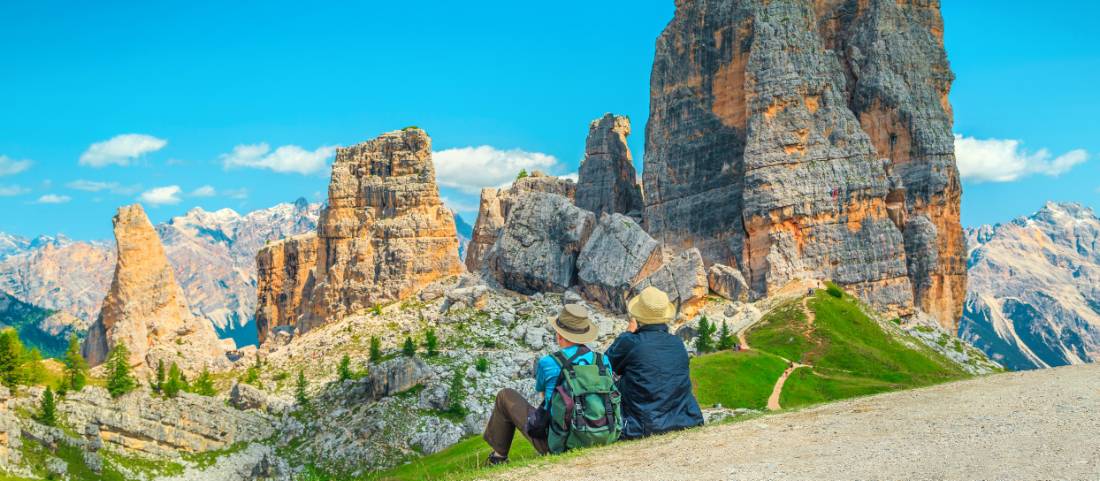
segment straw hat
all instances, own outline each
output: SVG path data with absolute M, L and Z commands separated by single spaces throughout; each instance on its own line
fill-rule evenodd
M 650 285 L 644 289 L 627 303 L 627 312 L 640 324 L 661 324 L 670 322 L 676 315 L 676 306 L 671 303 L 666 293 Z
M 558 317 L 549 321 L 550 326 L 559 334 L 568 341 L 579 344 L 585 344 L 593 341 L 598 337 L 599 329 L 588 319 L 588 311 L 584 306 L 577 304 L 568 304 L 563 307 Z

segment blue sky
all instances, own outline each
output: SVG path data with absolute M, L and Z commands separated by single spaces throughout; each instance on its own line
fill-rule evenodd
M 447 163 L 439 167 L 444 197 L 472 222 L 476 188 L 506 178 L 521 166 L 541 166 L 559 175 L 576 171 L 589 121 L 607 111 L 630 115 L 635 125 L 631 145 L 640 168 L 654 40 L 673 14 L 673 0 L 598 1 L 566 1 L 538 4 L 511 1 L 421 2 L 416 8 L 394 2 L 343 2 L 305 8 L 299 2 L 86 2 L 6 1 L 0 4 L 0 209 L 0 231 L 28 236 L 61 232 L 76 238 L 108 238 L 115 207 L 142 199 L 155 223 L 195 206 L 246 211 L 296 199 L 323 200 L 331 147 L 364 141 L 382 132 L 415 124 L 427 130 Z M 1100 8 L 1092 2 L 1053 3 L 1043 9 L 1022 1 L 945 0 L 946 42 L 957 80 L 952 94 L 957 132 L 969 139 L 963 212 L 965 225 L 1002 221 L 1036 210 L 1048 198 L 1100 205 L 1099 96 L 1094 88 L 1100 78 Z

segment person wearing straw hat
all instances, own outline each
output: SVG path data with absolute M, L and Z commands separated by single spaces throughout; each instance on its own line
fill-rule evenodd
M 626 304 L 630 322 L 626 331 L 616 339 L 606 353 L 616 374 L 620 375 L 619 388 L 622 395 L 623 432 L 622 439 L 633 439 L 703 425 L 703 416 L 693 393 L 689 372 L 689 357 L 682 340 L 669 332 L 668 323 L 675 318 L 677 309 L 665 292 L 651 286 L 645 288 Z
M 547 428 L 550 418 L 550 406 L 561 371 L 561 365 L 555 361 L 553 355 L 546 355 L 538 361 L 536 373 L 536 390 L 543 400 L 537 408 L 531 405 L 522 394 L 513 389 L 506 388 L 498 392 L 494 408 L 482 438 L 494 449 L 487 461 L 490 466 L 507 462 L 510 448 L 516 429 L 525 436 L 540 455 L 549 453 Z M 578 304 L 568 304 L 563 307 L 558 316 L 549 321 L 549 326 L 556 334 L 556 339 L 562 356 L 574 365 L 591 365 L 596 355 L 585 345 L 596 340 L 600 329 L 590 320 L 586 307 Z M 607 356 L 601 356 L 603 364 L 611 371 Z

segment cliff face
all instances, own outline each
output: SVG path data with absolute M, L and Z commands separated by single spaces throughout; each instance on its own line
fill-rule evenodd
M 619 213 L 640 219 L 644 208 L 642 196 L 632 158 L 626 139 L 631 134 L 631 125 L 629 119 L 623 116 L 615 116 L 609 113 L 591 123 L 586 143 L 585 157 L 579 169 L 575 203 L 578 207 L 591 211 L 598 217 L 604 213 L 612 214 Z
M 463 272 L 463 266 L 458 257 L 458 242 L 453 215 L 441 202 L 431 157 L 431 141 L 425 132 L 416 127 L 384 134 L 373 140 L 337 151 L 329 187 L 328 205 L 321 213 L 318 228 L 318 248 L 315 286 L 305 297 L 309 301 L 297 328 L 303 332 L 324 323 L 354 312 L 366 310 L 376 304 L 404 298 L 434 280 Z
M 95 320 L 111 280 L 112 266 L 115 262 L 114 249 L 107 243 L 99 243 L 53 241 L 43 243 L 0 262 L 0 289 L 27 303 L 48 309 L 66 312 L 81 319 L 76 330 L 83 332 Z
M 117 263 L 112 282 L 96 322 L 91 326 L 82 350 L 90 365 L 102 364 L 110 349 L 122 341 L 130 351 L 130 364 L 140 367 L 154 366 L 160 359 L 166 363 L 177 362 L 187 373 L 194 373 L 206 366 L 217 368 L 225 363 L 224 351 L 210 323 L 192 315 L 166 257 L 160 240 L 140 205 L 120 207 L 113 220 L 117 251 Z
M 966 279 L 962 230 L 958 220 L 960 187 L 953 154 L 952 115 L 947 96 L 952 79 L 941 40 L 943 28 L 938 2 L 863 0 L 705 2 L 677 0 L 675 17 L 658 40 L 651 82 L 651 106 L 644 174 L 647 228 L 655 237 L 675 249 L 699 248 L 707 262 L 730 265 L 741 271 L 756 296 L 765 296 L 797 277 L 831 278 L 887 313 L 903 316 L 921 308 L 952 330 L 961 311 Z
M 1100 361 L 1100 221 L 1092 210 L 1073 204 L 1049 203 L 1034 215 L 1017 219 L 1004 225 L 984 226 L 969 232 L 970 285 L 959 335 L 1010 369 L 1032 369 Z
M 479 211 L 472 234 L 472 238 L 466 249 L 465 262 L 467 269 L 471 272 L 478 272 L 484 267 L 483 262 L 486 255 L 498 238 L 510 212 L 522 194 L 530 192 L 539 192 L 559 195 L 573 201 L 578 187 L 572 180 L 555 177 L 536 171 L 525 177 L 517 180 L 507 189 L 485 188 L 481 192 Z
M 271 243 L 260 250 L 256 258 L 258 277 L 257 290 L 258 308 L 255 314 L 259 342 L 263 344 L 273 328 L 281 326 L 293 327 L 302 313 L 304 291 L 312 287 L 306 283 L 311 281 L 310 275 L 317 262 L 318 236 L 314 233 L 308 233 Z

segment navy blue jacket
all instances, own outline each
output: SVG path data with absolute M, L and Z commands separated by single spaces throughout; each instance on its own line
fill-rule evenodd
M 702 425 L 703 418 L 697 402 L 693 395 L 689 371 L 689 357 L 681 339 L 669 333 L 667 324 L 640 325 L 636 333 L 625 332 L 618 337 L 606 353 L 611 362 L 613 371 L 620 375 L 619 388 L 622 395 L 623 427 L 623 439 L 632 439 Z

